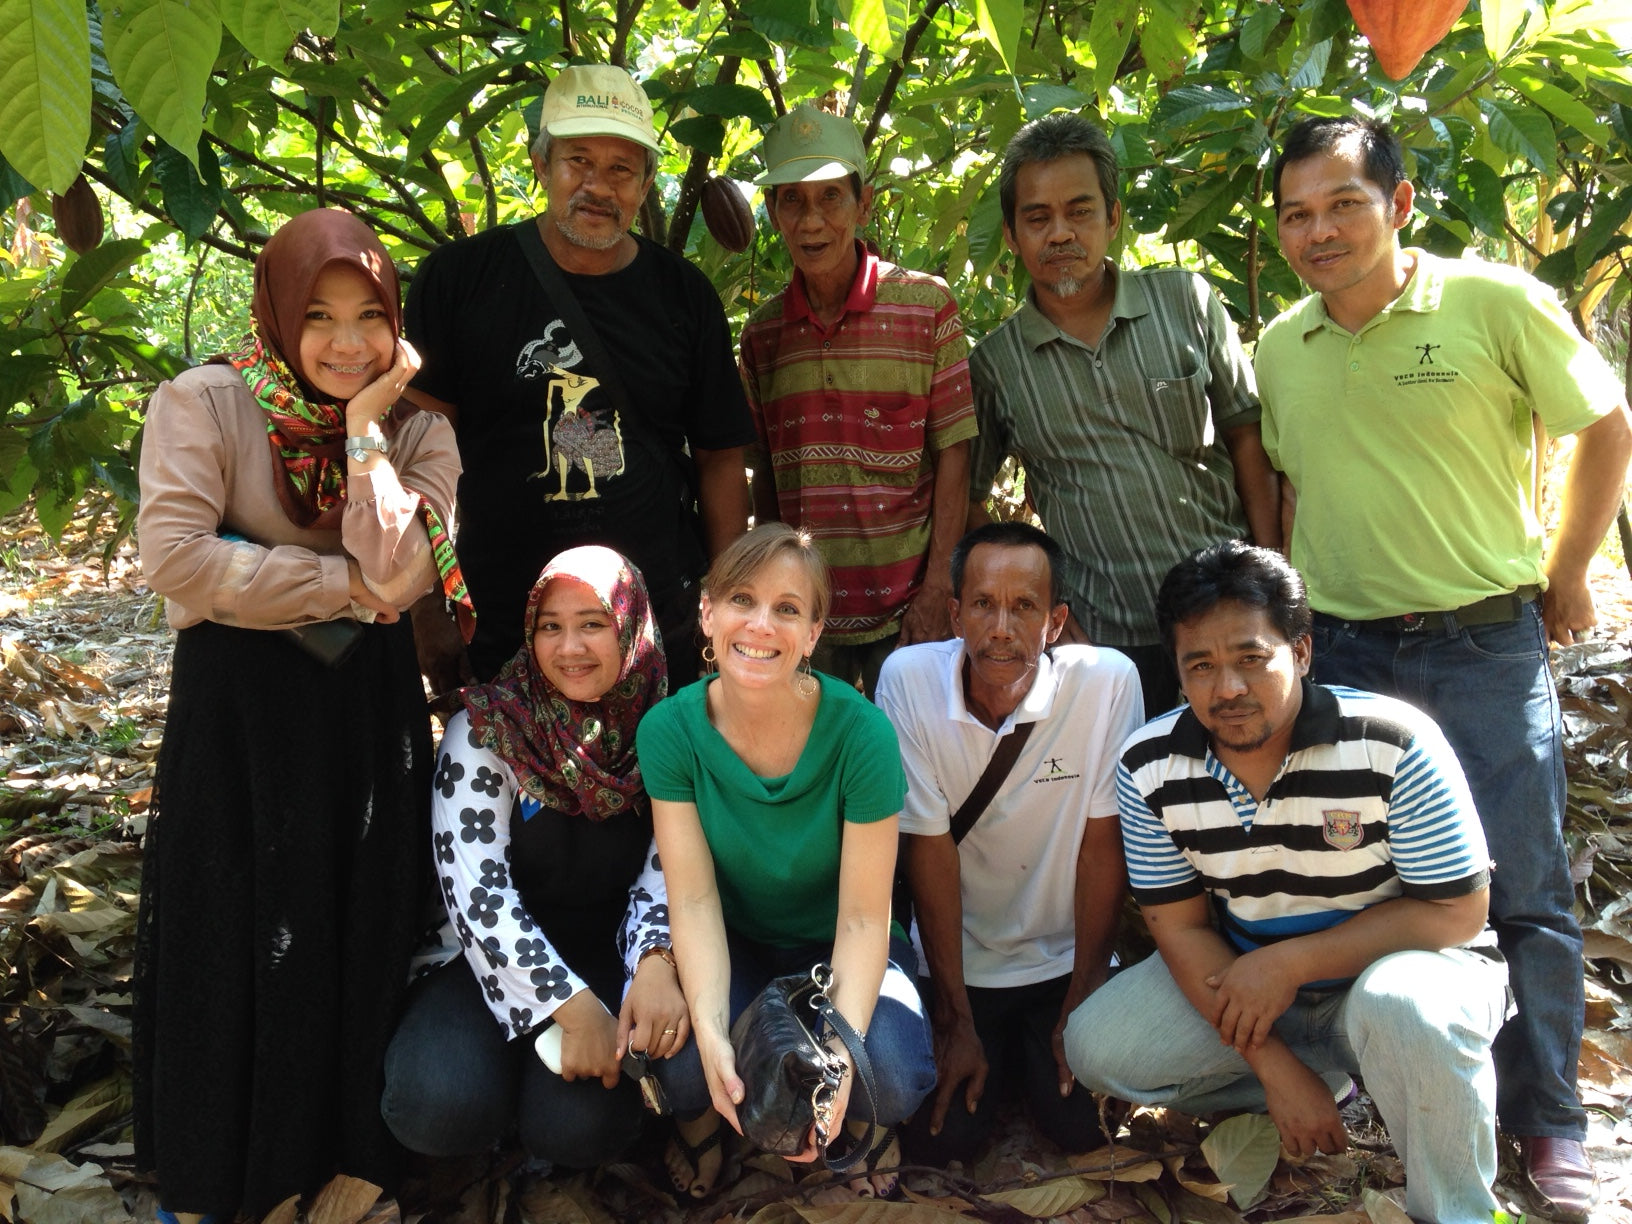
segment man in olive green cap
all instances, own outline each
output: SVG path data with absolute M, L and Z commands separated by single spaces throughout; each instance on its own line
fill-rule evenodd
M 752 314 L 740 340 L 743 379 L 764 451 L 755 463 L 754 504 L 759 520 L 780 519 L 812 531 L 832 571 L 833 601 L 812 666 L 860 685 L 870 697 L 884 659 L 896 644 L 949 638 L 949 555 L 963 528 L 969 442 L 976 432 L 967 366 L 967 346 L 953 299 L 942 279 L 886 263 L 868 250 L 857 234 L 870 218 L 874 198 L 861 137 L 852 121 L 805 104 L 784 115 L 767 131 L 760 151 L 768 172 L 760 179 L 770 220 L 787 244 L 795 270 L 788 288 Z

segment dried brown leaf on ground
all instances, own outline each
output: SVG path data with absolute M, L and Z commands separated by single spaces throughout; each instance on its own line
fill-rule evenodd
M 170 635 L 127 540 L 103 567 L 100 546 L 76 526 L 56 546 L 22 513 L 0 522 L 14 550 L 0 580 L 0 876 L 0 958 L 8 972 L 0 1017 L 0 1090 L 30 1061 L 41 1115 L 70 1124 L 107 1080 L 128 1083 L 128 980 L 143 831 L 167 699 Z M 990 1149 L 971 1169 L 905 1177 L 906 1201 L 876 1205 L 839 1184 L 812 1192 L 791 1181 L 785 1163 L 747 1158 L 739 1180 L 735 1155 L 718 1198 L 699 1206 L 668 1195 L 657 1134 L 640 1161 L 574 1180 L 525 1174 L 515 1152 L 460 1162 L 427 1162 L 434 1176 L 412 1182 L 403 1218 L 435 1224 L 516 1224 L 535 1186 L 552 1203 L 593 1203 L 619 1224 L 740 1224 L 749 1217 L 800 1222 L 825 1212 L 887 1222 L 916 1210 L 937 1221 L 1028 1218 L 1011 1206 L 979 1197 L 1082 1181 L 1109 1191 L 1054 1218 L 1082 1223 L 1120 1219 L 1231 1224 L 1240 1216 L 1212 1197 L 1227 1191 L 1203 1172 L 1196 1148 L 1210 1133 L 1207 1124 L 1161 1110 L 1134 1111 L 1111 1162 L 1103 1153 L 1068 1158 L 1038 1135 L 1019 1109 L 1004 1107 Z M 1632 1224 L 1624 1198 L 1632 1178 L 1632 1122 L 1627 1119 L 1629 1036 L 1632 1032 L 1632 648 L 1632 579 L 1597 562 L 1591 576 L 1602 622 L 1596 641 L 1553 652 L 1566 723 L 1570 795 L 1566 829 L 1588 935 L 1588 1034 L 1583 1046 L 1582 1091 L 1594 1113 L 1592 1139 L 1606 1194 L 1592 1224 Z M 1316 1218 L 1328 1224 L 1366 1224 L 1356 1206 L 1365 1187 L 1399 1185 L 1404 1173 L 1372 1111 L 1363 1105 L 1347 1121 L 1358 1145 L 1341 1158 L 1275 1166 L 1253 1220 Z M 123 1117 L 64 1141 L 69 1175 L 83 1178 L 87 1196 L 121 1189 L 150 1218 L 151 1190 L 131 1174 L 131 1160 Z M 1510 1154 L 1498 1189 L 1507 1204 L 1530 1208 L 1515 1191 Z M 25 1151 L 17 1158 L 56 1170 L 58 1158 Z M 62 1192 L 31 1186 L 32 1204 Z M 1115 1163 L 1110 1173 L 1081 1167 Z M 129 1218 L 110 1207 L 110 1223 Z

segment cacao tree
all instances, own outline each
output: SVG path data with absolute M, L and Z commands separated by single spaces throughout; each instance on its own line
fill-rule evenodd
M 454 0 L 435 6 L 295 0 L 0 0 L 0 328 L 0 511 L 33 496 L 42 522 L 58 531 L 87 489 L 107 490 L 128 513 L 143 398 L 154 382 L 209 352 L 245 325 L 248 262 L 280 218 L 321 203 L 351 208 L 373 225 L 406 272 L 434 245 L 529 214 L 539 203 L 525 147 L 545 82 L 568 61 L 626 64 L 651 94 L 667 152 L 638 227 L 704 267 L 735 317 L 786 282 L 788 260 L 770 226 L 751 227 L 758 130 L 797 101 L 823 98 L 863 127 L 878 195 L 871 237 L 888 257 L 947 277 L 977 338 L 1013 309 L 1025 280 L 1002 246 L 995 171 L 1004 142 L 1026 120 L 1062 107 L 1098 116 L 1125 166 L 1123 258 L 1195 266 L 1213 280 L 1248 339 L 1300 290 L 1277 251 L 1264 180 L 1279 137 L 1297 117 L 1362 107 L 1391 120 L 1405 139 L 1421 207 L 1409 239 L 1445 252 L 1469 249 L 1536 269 L 1588 320 L 1619 308 L 1632 195 L 1632 80 L 1629 0 L 1048 0 L 562 0 L 548 7 L 505 0 Z

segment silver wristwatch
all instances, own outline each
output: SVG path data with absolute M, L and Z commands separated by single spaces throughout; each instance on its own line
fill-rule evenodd
M 369 451 L 378 451 L 382 457 L 388 454 L 389 448 L 388 440 L 383 437 L 367 436 L 355 436 L 345 439 L 344 447 L 347 457 L 358 462 L 365 460 Z

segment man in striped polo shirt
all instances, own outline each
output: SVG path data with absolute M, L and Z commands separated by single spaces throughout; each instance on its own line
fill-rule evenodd
M 1156 616 L 1190 704 L 1151 721 L 1125 745 L 1118 771 L 1118 799 L 1131 886 L 1159 952 L 1110 981 L 1075 1010 L 1066 1029 L 1066 1057 L 1081 1083 L 1124 1099 L 1197 1113 L 1266 1108 L 1293 1157 L 1344 1150 L 1348 1138 L 1334 1096 L 1352 1072 L 1362 1076 L 1406 1168 L 1406 1210 L 1418 1220 L 1488 1223 L 1495 1208 L 1495 1076 L 1489 1047 L 1507 1012 L 1506 968 L 1487 926 L 1488 852 L 1464 777 L 1442 734 L 1428 716 L 1396 699 L 1309 682 L 1310 613 L 1301 577 L 1275 552 L 1231 541 L 1207 548 L 1173 568 L 1159 590 Z
M 896 644 L 949 639 L 950 552 L 964 531 L 969 440 L 976 432 L 968 373 L 967 346 L 954 301 L 943 280 L 881 261 L 857 237 L 870 216 L 874 189 L 864 182 L 866 155 L 854 123 L 806 104 L 792 110 L 768 130 L 762 148 L 767 213 L 787 244 L 795 270 L 788 288 L 754 312 L 740 339 L 741 366 L 747 395 L 767 456 L 752 457 L 755 513 L 759 521 L 779 519 L 810 530 L 831 570 L 833 600 L 811 665 L 860 686 L 871 698 L 883 661 Z

